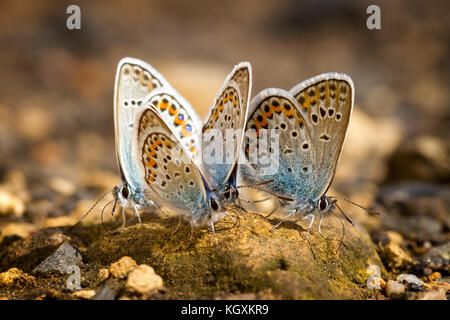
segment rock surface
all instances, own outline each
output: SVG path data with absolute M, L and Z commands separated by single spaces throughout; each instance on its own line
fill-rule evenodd
M 117 278 L 122 279 L 126 277 L 128 273 L 135 269 L 137 267 L 137 263 L 131 258 L 127 256 L 124 256 L 117 261 L 111 264 L 109 268 L 109 273 L 113 276 Z
M 158 275 L 162 277 L 168 289 L 167 298 L 212 298 L 217 292 L 224 291 L 230 294 L 255 293 L 271 289 L 273 294 L 285 299 L 319 298 L 338 299 L 350 298 L 357 299 L 364 298 L 366 294 L 365 286 L 367 265 L 382 265 L 374 247 L 366 233 L 357 228 L 346 228 L 343 244 L 339 246 L 342 231 L 340 223 L 334 219 L 329 219 L 322 225 L 324 237 L 314 233 L 306 240 L 300 224 L 288 221 L 274 232 L 268 232 L 274 225 L 257 215 L 242 215 L 237 226 L 227 218 L 216 225 L 218 245 L 215 245 L 214 236 L 206 229 L 197 230 L 194 234 L 192 242 L 188 248 L 190 227 L 185 224 L 177 234 L 171 234 L 177 219 L 167 219 L 155 218 L 146 223 L 134 225 L 114 232 L 105 234 L 91 243 L 85 253 L 86 259 L 92 264 L 107 265 L 124 256 L 132 257 L 137 263 L 152 265 Z
M 35 268 L 33 269 L 32 273 L 37 273 L 48 274 L 53 272 L 57 272 L 60 274 L 65 274 L 70 266 L 78 266 L 82 261 L 82 257 L 78 250 L 66 242 L 65 242 L 50 256 L 48 257 Z
M 148 265 L 142 264 L 132 271 L 128 275 L 125 287 L 130 290 L 142 295 L 150 294 L 158 290 L 163 288 L 163 281 L 161 277 L 155 273 L 154 269 Z
M 386 287 L 386 293 L 389 297 L 398 298 L 402 297 L 405 292 L 405 286 L 399 282 L 397 281 L 389 280 Z

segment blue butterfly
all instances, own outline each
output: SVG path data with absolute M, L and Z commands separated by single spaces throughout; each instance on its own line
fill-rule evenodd
M 287 218 L 298 215 L 311 220 L 308 230 L 311 230 L 315 217 L 320 216 L 319 231 L 323 217 L 332 212 L 336 205 L 336 197 L 330 197 L 326 195 L 334 177 L 344 142 L 354 102 L 354 86 L 350 77 L 344 74 L 326 73 L 312 78 L 297 85 L 288 92 L 281 89 L 266 89 L 253 98 L 250 104 L 246 130 L 255 136 L 244 141 L 244 162 L 240 167 L 241 179 L 252 182 L 272 181 L 260 187 L 266 191 L 278 195 L 289 201 L 280 201 L 283 205 L 282 209 L 286 215 L 274 228 L 275 229 Z M 278 137 L 279 145 L 277 149 L 277 165 L 264 166 L 260 157 L 252 157 L 260 146 L 262 135 L 268 132 Z

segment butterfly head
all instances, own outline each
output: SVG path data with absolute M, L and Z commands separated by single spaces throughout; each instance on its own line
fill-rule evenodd
M 326 216 L 332 213 L 336 206 L 336 204 L 337 200 L 333 199 L 331 199 L 325 195 L 322 195 L 316 202 L 316 207 L 318 210 L 321 216 Z
M 192 216 L 190 221 L 192 226 L 195 228 L 207 225 L 211 225 L 211 223 L 217 222 L 225 213 L 225 209 L 220 196 L 217 192 L 208 192 L 206 205 L 202 206 L 193 212 Z
M 236 201 L 239 197 L 239 192 L 235 185 L 228 184 L 230 185 L 226 185 L 224 189 L 219 193 L 220 200 L 224 207 L 232 206 L 236 206 Z

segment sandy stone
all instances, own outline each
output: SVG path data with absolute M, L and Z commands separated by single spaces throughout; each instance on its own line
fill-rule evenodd
M 99 279 L 99 280 L 103 281 L 107 279 L 108 279 L 109 275 L 109 273 L 108 269 L 104 268 L 103 268 L 99 270 L 97 275 Z
M 71 196 L 76 190 L 76 186 L 75 185 L 72 181 L 59 177 L 53 177 L 48 182 L 51 189 L 62 194 L 63 195 L 67 196 Z
M 21 223 L 11 222 L 5 224 L 1 226 L 0 233 L 0 242 L 4 237 L 9 236 L 18 236 L 22 238 L 26 238 L 32 231 L 36 230 L 36 226 L 35 228 L 32 224 L 26 223 Z
M 406 267 L 412 264 L 413 262 L 412 258 L 398 245 L 393 243 L 389 243 L 389 244 L 385 246 L 382 250 L 381 255 L 384 261 L 389 267 L 393 269 L 402 268 Z
M 434 281 L 436 279 L 442 278 L 442 277 L 441 273 L 437 272 L 432 273 L 430 276 L 428 276 L 429 281 Z
M 5 216 L 22 217 L 22 216 L 26 208 L 24 202 L 18 197 L 11 193 L 5 190 L 0 190 L 0 216 L 4 215 Z
M 387 283 L 386 288 L 386 294 L 390 297 L 394 298 L 398 298 L 402 296 L 405 292 L 405 285 L 404 285 L 397 281 L 391 280 L 390 279 Z
M 80 290 L 75 292 L 74 291 L 72 295 L 76 298 L 81 299 L 88 300 L 92 299 L 95 295 L 96 294 L 95 290 L 86 289 L 84 290 Z
M 369 276 L 375 275 L 377 276 L 381 276 L 380 271 L 380 267 L 376 265 L 371 265 L 369 266 L 368 266 L 366 270 L 366 274 Z
M 161 277 L 155 273 L 153 268 L 147 265 L 140 265 L 128 275 L 128 278 L 126 284 L 126 288 L 139 294 L 149 294 L 163 288 L 163 281 Z
M 111 264 L 109 268 L 109 273 L 116 278 L 122 279 L 126 277 L 129 272 L 130 272 L 137 267 L 137 263 L 131 258 L 127 256 L 124 256 L 117 261 Z
M 269 221 L 258 215 L 250 214 L 240 214 L 239 224 L 246 227 L 238 227 L 227 216 L 216 224 L 216 230 L 224 230 L 216 233 L 218 246 L 213 235 L 207 228 L 196 230 L 189 247 L 190 227 L 183 224 L 177 233 L 169 234 L 178 224 L 178 219 L 162 219 L 158 217 L 147 217 L 146 223 L 133 225 L 102 236 L 90 244 L 86 252 L 86 259 L 92 263 L 103 265 L 108 265 L 124 256 L 131 257 L 140 264 L 144 263 L 151 264 L 161 277 L 171 281 L 164 281 L 164 297 L 170 299 L 207 299 L 215 296 L 217 292 L 238 293 L 242 294 L 260 292 L 270 289 L 273 297 L 284 299 L 363 299 L 366 295 L 366 270 L 368 265 L 377 265 L 381 267 L 381 275 L 386 272 L 367 233 L 356 227 L 346 227 L 344 246 L 339 246 L 342 235 L 342 227 L 338 219 L 325 219 L 322 225 L 322 237 L 313 232 L 306 242 L 302 227 L 306 223 L 290 221 L 285 222 L 274 232 L 269 232 L 279 220 L 275 219 Z M 329 281 L 331 273 L 334 281 Z
M 431 282 L 433 283 L 428 283 L 424 285 L 425 292 L 418 292 L 415 298 L 419 300 L 447 300 L 447 294 L 450 290 L 450 283 L 444 282 Z
M 374 289 L 379 290 L 383 289 L 386 285 L 385 281 L 379 276 L 377 275 L 372 275 L 367 279 L 366 284 L 367 288 L 372 290 Z
M 20 270 L 16 268 L 12 268 L 7 271 L 2 273 L 0 273 L 0 287 L 4 286 L 9 288 L 12 287 L 17 287 L 19 288 L 27 286 L 34 286 L 36 285 L 36 281 L 34 276 L 29 275 Z

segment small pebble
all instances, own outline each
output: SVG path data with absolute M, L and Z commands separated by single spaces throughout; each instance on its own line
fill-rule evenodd
M 439 272 L 436 272 L 432 273 L 432 274 L 428 276 L 429 281 L 434 281 L 436 279 L 442 278 L 442 276 Z
M 5 272 L 1 273 L 0 274 L 0 287 L 8 287 L 6 288 L 15 287 L 22 288 L 26 286 L 34 286 L 36 285 L 36 281 L 34 276 L 29 275 L 20 270 L 16 268 L 11 268 Z
M 93 300 L 114 300 L 116 297 L 117 296 L 117 292 L 114 290 L 108 285 L 104 285 L 97 293 L 93 298 Z
M 422 264 L 427 267 L 434 269 L 439 269 L 444 267 L 450 264 L 450 242 L 447 242 L 446 244 L 432 248 L 425 253 L 422 258 Z
M 126 256 L 124 256 L 117 261 L 111 264 L 109 268 L 109 273 L 113 276 L 117 278 L 122 279 L 126 277 L 129 272 L 130 272 L 137 267 L 137 263 L 130 257 Z
M 0 242 L 4 237 L 11 236 L 18 236 L 22 238 L 25 238 L 29 236 L 31 232 L 35 231 L 36 227 L 31 224 L 27 223 L 19 222 L 11 222 L 9 223 L 4 224 L 1 226 L 0 235 Z
M 429 267 L 425 267 L 423 270 L 424 274 L 428 276 L 430 276 L 433 272 L 433 270 Z
M 68 196 L 70 196 L 75 193 L 76 189 L 76 187 L 72 181 L 59 177 L 54 177 L 49 180 L 49 185 L 54 191 L 58 192 L 63 195 Z
M 396 280 L 400 282 L 405 282 L 409 284 L 415 284 L 421 287 L 421 286 L 425 285 L 423 284 L 425 283 L 416 276 L 412 274 L 401 274 L 397 276 Z
M 35 268 L 33 269 L 32 273 L 39 273 L 46 274 L 54 272 L 57 272 L 61 274 L 66 274 L 70 266 L 79 266 L 82 261 L 82 257 L 78 250 L 65 241 L 52 255 L 48 257 Z
M 367 267 L 366 272 L 367 275 L 370 276 L 374 275 L 381 276 L 380 269 L 380 267 L 376 265 L 371 265 Z
M 387 296 L 395 298 L 401 297 L 405 292 L 405 286 L 401 283 L 393 280 L 389 280 L 386 287 L 386 292 Z
M 98 275 L 97 275 L 99 279 L 99 280 L 103 281 L 107 279 L 108 279 L 109 275 L 109 273 L 108 269 L 104 268 L 103 268 L 98 271 Z
M 75 298 L 89 300 L 93 298 L 96 294 L 95 290 L 86 289 L 84 290 L 80 290 L 72 293 Z
M 126 284 L 126 288 L 139 294 L 148 294 L 156 291 L 163 288 L 163 281 L 161 277 L 155 273 L 153 268 L 144 264 L 139 266 L 129 274 Z
M 366 284 L 367 288 L 372 290 L 373 289 L 381 290 L 385 285 L 385 282 L 380 276 L 376 275 L 372 275 L 367 279 Z
M 0 190 L 0 217 L 1 215 L 17 217 L 22 217 L 23 214 L 25 210 L 25 205 L 24 203 L 21 199 L 5 190 Z
M 397 268 L 401 268 L 409 266 L 413 263 L 412 258 L 398 245 L 391 243 L 390 243 L 382 249 L 382 254 L 383 258 L 387 261 L 388 266 L 395 269 Z

